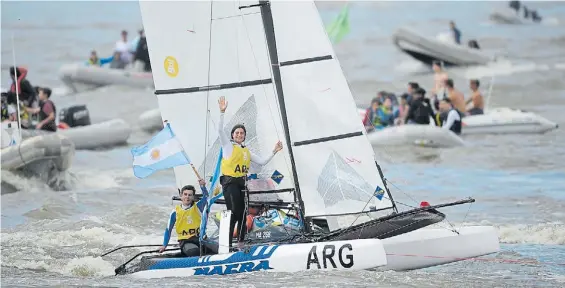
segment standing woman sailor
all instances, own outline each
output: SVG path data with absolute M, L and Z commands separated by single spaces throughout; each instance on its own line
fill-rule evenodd
M 244 192 L 247 175 L 251 162 L 260 165 L 265 165 L 273 158 L 276 153 L 282 150 L 282 143 L 278 140 L 272 153 L 268 157 L 264 158 L 250 152 L 244 144 L 246 133 L 245 125 L 239 124 L 235 125 L 231 131 L 231 141 L 224 131 L 224 114 L 228 103 L 222 95 L 219 100 L 220 118 L 218 126 L 219 137 L 222 149 L 221 175 L 220 179 L 227 208 L 232 214 L 230 225 L 229 235 L 233 235 L 236 222 L 238 223 L 238 247 L 242 249 L 246 231 L 246 212 Z M 229 245 L 232 246 L 232 237 L 229 237 Z

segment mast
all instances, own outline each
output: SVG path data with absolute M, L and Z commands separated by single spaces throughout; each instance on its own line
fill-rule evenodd
M 291 168 L 293 176 L 295 189 L 295 202 L 297 202 L 300 207 L 299 211 L 300 217 L 304 223 L 305 232 L 310 232 L 311 228 L 308 221 L 304 218 L 305 212 L 305 207 L 302 199 L 301 194 L 292 147 L 284 97 L 278 56 L 272 14 L 269 1 L 261 0 L 259 5 L 264 28 L 271 65 L 275 85 L 281 114 L 283 127 L 291 164 Z

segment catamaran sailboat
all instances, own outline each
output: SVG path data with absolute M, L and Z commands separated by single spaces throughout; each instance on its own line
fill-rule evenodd
M 249 189 L 249 205 L 268 205 L 273 208 L 294 210 L 304 224 L 302 233 L 280 238 L 249 239 L 247 250 L 229 253 L 226 248 L 228 213 L 224 211 L 216 239 L 212 234 L 205 243 L 216 243 L 218 255 L 182 258 L 153 256 L 145 257 L 127 269 L 124 264 L 115 272 L 142 277 L 233 274 L 260 270 L 290 272 L 309 270 L 414 269 L 457 261 L 462 258 L 488 254 L 499 251 L 498 237 L 492 227 L 482 226 L 463 228 L 454 232 L 441 229 L 419 229 L 444 220 L 445 216 L 437 208 L 473 202 L 472 199 L 402 211 L 398 210 L 386 185 L 363 126 L 359 120 L 354 100 L 313 1 L 285 2 L 250 1 L 245 3 L 220 1 L 154 2 L 142 1 L 140 5 L 151 58 L 157 98 L 163 119 L 168 121 L 200 175 L 211 176 L 219 162 L 220 146 L 215 119 L 219 119 L 219 110 L 215 109 L 219 96 L 225 96 L 230 106 L 225 115 L 227 134 L 236 123 L 244 123 L 247 131 L 245 145 L 258 154 L 269 152 L 272 144 L 281 138 L 285 147 L 268 164 L 251 168 L 249 178 L 260 183 Z M 191 167 L 187 165 L 174 168 L 177 187 L 198 181 Z M 406 253 L 418 254 L 422 251 L 437 253 L 437 258 L 402 257 Z M 257 199 L 260 195 L 276 195 L 276 201 L 265 202 Z M 358 222 L 349 220 L 351 215 L 369 215 Z M 319 225 L 326 226 L 321 230 L 313 228 Z

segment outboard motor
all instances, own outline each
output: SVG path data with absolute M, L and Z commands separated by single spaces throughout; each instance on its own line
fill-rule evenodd
M 68 127 L 87 126 L 91 124 L 89 112 L 85 105 L 74 105 L 76 106 L 71 106 L 60 110 L 59 119 L 60 124 L 67 125 Z
M 469 41 L 468 44 L 468 45 L 470 48 L 480 50 L 480 48 L 478 42 L 475 40 L 473 39 Z

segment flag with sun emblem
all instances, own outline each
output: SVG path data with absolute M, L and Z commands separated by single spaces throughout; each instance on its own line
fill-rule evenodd
M 141 146 L 132 148 L 131 152 L 133 156 L 133 171 L 135 176 L 139 178 L 144 178 L 159 170 L 169 169 L 177 166 L 186 165 L 191 163 L 189 158 L 186 154 L 180 142 L 176 137 L 171 128 L 169 123 L 166 123 L 165 128 L 158 133 L 148 142 Z

